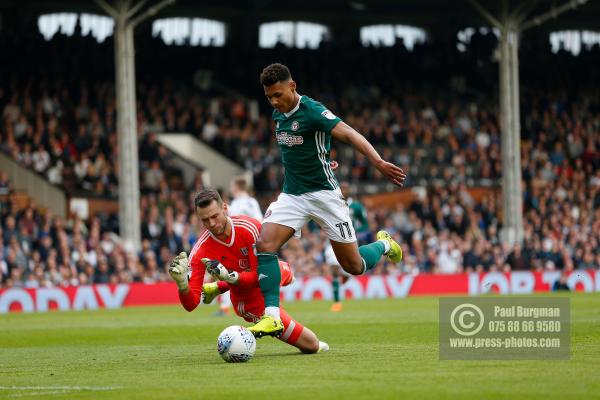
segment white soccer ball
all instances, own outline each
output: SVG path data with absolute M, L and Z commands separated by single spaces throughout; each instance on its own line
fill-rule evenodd
M 225 328 L 220 334 L 217 341 L 217 350 L 220 356 L 227 362 L 233 363 L 249 361 L 254 355 L 256 348 L 256 341 L 254 335 L 249 330 L 241 326 L 236 325 Z

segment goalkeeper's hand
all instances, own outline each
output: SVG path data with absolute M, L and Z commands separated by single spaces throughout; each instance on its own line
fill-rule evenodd
M 219 280 L 234 284 L 238 281 L 239 277 L 238 273 L 234 271 L 230 271 L 217 260 L 211 260 L 207 258 L 203 258 L 202 261 L 206 267 L 207 272 L 216 280 Z
M 188 277 L 188 260 L 186 252 L 182 252 L 174 258 L 171 262 L 168 269 L 171 276 L 176 283 L 180 291 L 184 291 L 189 288 Z

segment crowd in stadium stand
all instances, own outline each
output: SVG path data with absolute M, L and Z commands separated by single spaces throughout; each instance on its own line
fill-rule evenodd
M 576 96 L 560 90 L 541 92 L 533 84 L 522 89 L 522 157 L 525 234 L 524 245 L 507 248 L 500 243 L 501 197 L 498 191 L 476 203 L 467 190 L 474 186 L 499 187 L 501 174 L 500 132 L 493 95 L 487 99 L 448 95 L 449 91 L 432 92 L 430 87 L 411 87 L 406 77 L 391 91 L 376 85 L 350 85 L 339 79 L 328 85 L 328 74 L 310 75 L 318 65 L 293 61 L 306 53 L 278 49 L 298 67 L 291 72 L 315 81 L 299 90 L 327 104 L 333 111 L 366 136 L 383 155 L 408 171 L 407 187 L 421 187 L 412 203 L 391 209 L 368 209 L 371 230 L 386 229 L 401 241 L 406 260 L 398 266 L 383 262 L 372 273 L 452 273 L 475 270 L 599 268 L 600 264 L 600 108 L 598 93 L 582 90 Z M 137 252 L 123 246 L 115 233 L 118 224 L 114 215 L 98 215 L 85 222 L 72 215 L 64 221 L 32 203 L 25 210 L 16 210 L 10 199 L 11 184 L 4 172 L 0 178 L 1 214 L 0 286 L 43 286 L 114 282 L 153 282 L 167 280 L 164 267 L 175 253 L 191 248 L 200 230 L 192 205 L 193 194 L 204 186 L 200 172 L 190 188 L 171 178 L 178 172 L 170 163 L 172 155 L 156 141 L 158 132 L 189 132 L 253 172 L 256 192 L 267 200 L 281 188 L 282 175 L 279 151 L 272 137 L 267 101 L 259 98 L 260 114 L 244 96 L 206 93 L 166 79 L 160 84 L 141 76 L 138 86 L 138 121 L 143 249 Z M 118 167 L 114 84 L 109 80 L 51 80 L 46 78 L 26 80 L 5 68 L 0 89 L 0 150 L 71 193 L 80 191 L 99 196 L 116 196 L 118 189 Z M 303 239 L 290 242 L 282 253 L 300 276 L 325 274 L 322 233 L 313 225 L 303 229 Z M 384 180 L 361 155 L 337 145 L 331 155 L 340 162 L 337 177 L 361 188 L 388 188 Z M 392 50 L 364 49 L 385 61 Z M 371 79 L 382 83 L 387 69 L 382 67 Z M 585 57 L 599 57 L 597 48 Z

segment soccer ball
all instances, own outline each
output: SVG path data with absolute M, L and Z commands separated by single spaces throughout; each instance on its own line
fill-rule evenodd
M 254 355 L 256 348 L 256 341 L 254 336 L 249 330 L 242 326 L 234 325 L 223 330 L 220 334 L 217 341 L 217 350 L 220 356 L 227 362 L 233 363 L 249 361 Z

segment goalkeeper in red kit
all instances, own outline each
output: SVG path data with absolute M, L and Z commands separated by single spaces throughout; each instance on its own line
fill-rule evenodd
M 233 306 L 237 315 L 252 323 L 257 322 L 264 314 L 264 301 L 258 282 L 260 278 L 257 273 L 257 258 L 254 247 L 262 225 L 257 220 L 244 216 L 227 216 L 228 207 L 215 189 L 205 189 L 195 195 L 195 211 L 206 229 L 200 237 L 188 257 L 185 252 L 180 253 L 170 264 L 169 273 L 178 285 L 180 302 L 187 311 L 192 311 L 201 302 L 208 304 L 217 296 L 229 290 Z M 328 345 L 320 341 L 312 331 L 302 325 L 281 309 L 281 317 L 284 327 L 283 331 L 278 338 L 306 353 L 314 353 L 328 350 Z M 280 261 L 281 285 L 287 285 L 294 281 L 293 273 L 287 263 Z M 216 281 L 211 283 L 204 283 L 205 272 L 209 273 Z

